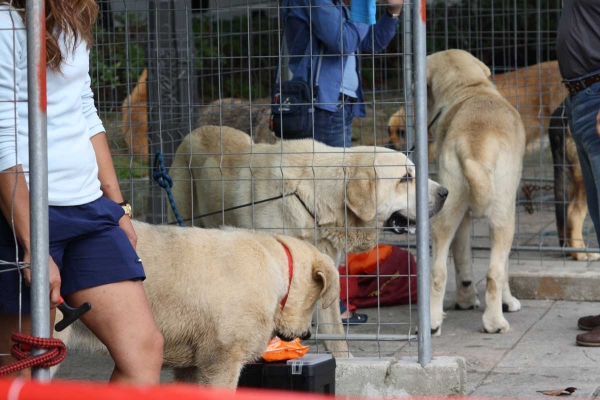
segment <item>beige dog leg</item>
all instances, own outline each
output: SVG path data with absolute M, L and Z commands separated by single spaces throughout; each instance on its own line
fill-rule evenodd
M 494 221 L 492 217 L 491 226 L 491 237 L 492 247 L 490 261 L 490 266 L 487 275 L 486 300 L 486 308 L 483 317 L 484 330 L 489 333 L 506 333 L 509 329 L 509 322 L 503 317 L 502 306 L 504 287 L 508 280 L 506 267 L 514 234 L 514 211 Z
M 447 263 L 450 245 L 457 228 L 465 212 L 465 208 L 452 201 L 451 205 L 447 203 L 440 213 L 434 217 L 431 223 L 432 229 L 432 260 L 430 294 L 430 309 L 431 331 L 434 336 L 441 336 L 441 327 L 445 314 L 443 310 L 443 304 L 445 293 L 447 278 Z
M 502 295 L 503 311 L 508 312 L 515 312 L 521 310 L 521 304 L 519 300 L 512 296 L 510 289 L 509 282 L 509 259 L 506 260 L 505 267 L 505 275 L 504 273 L 505 279 Z
M 174 374 L 174 380 L 177 382 L 196 384 L 207 384 L 206 379 L 201 373 L 199 367 L 183 367 L 179 368 L 173 368 Z
M 332 334 L 343 335 L 346 333 L 343 325 L 341 321 L 341 313 L 338 299 L 331 306 L 326 309 L 322 309 L 322 304 L 320 300 L 317 303 L 319 326 L 319 332 L 326 334 Z M 327 350 L 331 352 L 334 357 L 339 358 L 351 358 L 352 356 L 349 351 L 349 347 L 347 341 L 343 340 L 326 340 L 324 343 Z
M 575 190 L 575 194 L 568 204 L 567 213 L 567 236 L 568 240 L 567 245 L 574 248 L 585 248 L 585 242 L 583 238 L 583 225 L 588 211 L 586 195 L 583 182 L 576 182 L 577 186 Z M 575 252 L 571 254 L 573 259 L 580 261 L 595 261 L 600 259 L 600 254 L 596 253 L 591 253 Z
M 469 213 L 466 212 L 452 242 L 452 251 L 456 274 L 456 287 L 457 291 L 456 310 L 477 309 L 480 305 L 473 276 L 473 267 L 471 261 L 472 250 L 471 245 L 471 219 Z

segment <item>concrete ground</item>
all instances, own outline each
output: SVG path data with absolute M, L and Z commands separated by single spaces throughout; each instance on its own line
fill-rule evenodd
M 511 327 L 507 334 L 480 334 L 482 310 L 458 311 L 453 310 L 454 286 L 453 268 L 450 264 L 446 304 L 447 314 L 441 336 L 432 338 L 433 356 L 460 356 L 465 358 L 467 365 L 467 394 L 471 396 L 492 397 L 546 397 L 536 391 L 572 387 L 577 387 L 573 397 L 600 398 L 600 381 L 597 376 L 600 369 L 600 348 L 587 348 L 575 346 L 575 336 L 580 332 L 575 325 L 579 316 L 600 313 L 600 304 L 593 302 L 542 300 L 522 300 L 522 311 L 505 315 Z M 376 333 L 378 320 L 382 323 L 379 332 L 400 334 L 413 333 L 417 322 L 416 305 L 363 310 L 369 315 L 369 322 L 364 326 L 350 328 L 350 333 Z M 112 367 L 111 360 L 105 357 L 71 354 L 63 364 L 58 374 L 59 378 L 76 379 L 108 380 Z M 396 357 L 417 356 L 417 343 L 399 342 L 351 342 L 351 349 L 355 357 Z M 487 267 L 486 252 L 480 251 L 475 253 L 474 268 L 480 300 L 484 306 L 485 278 Z M 583 263 L 567 262 L 562 258 L 554 257 L 543 262 L 549 268 L 568 268 L 570 264 L 574 270 L 585 270 L 600 273 L 600 263 Z M 521 253 L 518 261 L 515 253 L 511 267 L 513 272 L 539 269 L 539 258 Z M 163 382 L 172 381 L 171 371 L 163 371 Z M 312 351 L 324 351 L 323 347 L 309 341 Z

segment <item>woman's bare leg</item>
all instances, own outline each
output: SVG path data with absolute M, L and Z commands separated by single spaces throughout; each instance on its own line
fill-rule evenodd
M 89 328 L 108 349 L 115 363 L 115 368 L 111 377 L 111 382 L 139 384 L 158 384 L 160 380 L 160 374 L 163 358 L 163 338 L 155 322 L 141 281 L 124 281 L 81 290 L 68 296 L 67 300 L 70 305 L 76 307 L 87 301 L 94 307 L 80 319 Z

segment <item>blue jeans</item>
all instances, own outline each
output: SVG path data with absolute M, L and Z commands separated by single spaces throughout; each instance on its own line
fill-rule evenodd
M 333 147 L 351 147 L 351 139 L 352 123 L 354 115 L 352 110 L 353 104 L 349 103 L 345 103 L 345 105 L 339 104 L 336 112 L 327 111 L 319 108 L 315 108 L 314 123 L 314 139 L 320 142 Z
M 596 83 L 573 96 L 569 95 L 566 103 L 570 129 L 573 138 L 576 145 L 582 170 L 589 212 L 595 228 L 596 234 L 600 244 L 600 210 L 599 206 L 600 202 L 600 138 L 596 131 L 596 117 L 600 109 L 600 83 Z

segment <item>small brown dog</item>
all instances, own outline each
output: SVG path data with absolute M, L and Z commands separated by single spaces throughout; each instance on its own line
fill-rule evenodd
M 131 153 L 137 155 L 149 155 L 148 142 L 148 108 L 147 103 L 148 99 L 147 80 L 148 70 L 144 69 L 136 85 L 130 95 L 124 101 L 121 106 L 122 120 L 122 124 L 121 131 Z

